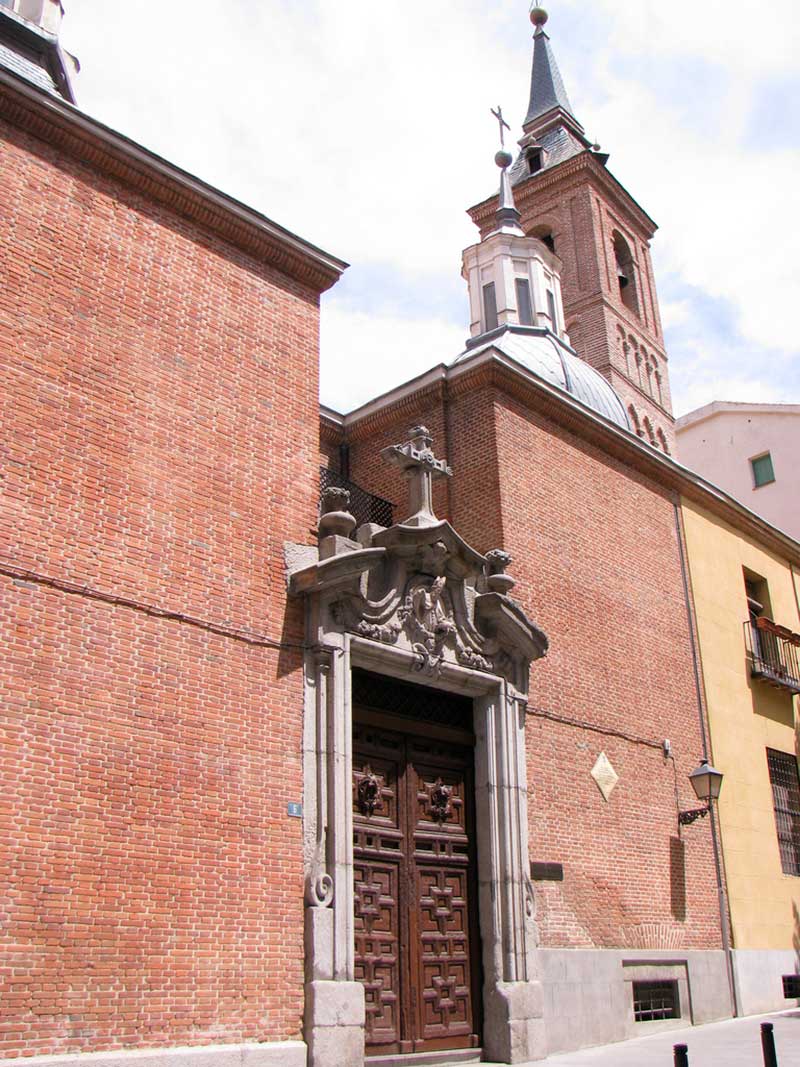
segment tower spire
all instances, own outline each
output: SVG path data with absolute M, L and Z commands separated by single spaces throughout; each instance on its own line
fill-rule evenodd
M 544 29 L 548 19 L 548 14 L 542 7 L 534 6 L 530 14 L 531 21 L 535 27 L 534 38 L 534 48 L 529 105 L 524 124 L 525 131 L 552 112 L 558 110 L 566 114 L 582 132 L 583 128 L 575 117 L 563 80 L 550 44 L 550 39 Z
M 515 204 L 509 171 L 514 159 L 504 148 L 495 154 L 495 163 L 501 170 L 500 185 L 498 207 L 496 214 L 497 225 L 496 232 L 509 233 L 520 236 L 524 236 L 524 232 L 520 227 L 521 215 Z
M 495 163 L 501 170 L 501 176 L 495 232 L 509 233 L 519 236 L 525 236 L 520 224 L 521 216 L 515 205 L 509 171 L 513 161 L 512 155 L 505 150 L 505 130 L 511 129 L 503 117 L 502 108 L 498 105 L 497 110 L 491 109 L 491 113 L 498 121 L 501 146 L 495 157 Z

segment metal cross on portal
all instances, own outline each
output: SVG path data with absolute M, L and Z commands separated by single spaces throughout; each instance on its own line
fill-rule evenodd
M 391 446 L 382 450 L 381 454 L 387 461 L 400 468 L 408 479 L 410 500 L 411 514 L 402 525 L 417 527 L 435 525 L 439 521 L 433 512 L 432 483 L 435 478 L 451 477 L 452 471 L 445 462 L 436 458 L 432 450 L 432 438 L 427 428 L 423 426 L 416 426 L 410 430 L 410 440 L 403 444 Z
M 504 148 L 504 130 L 512 130 L 508 123 L 504 119 L 502 113 L 502 109 L 500 105 L 498 105 L 497 110 L 491 109 L 491 114 L 498 120 L 501 144 L 501 148 Z

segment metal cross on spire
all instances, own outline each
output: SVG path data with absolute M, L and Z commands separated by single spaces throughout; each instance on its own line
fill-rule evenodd
M 491 109 L 491 113 L 498 122 L 501 142 L 501 148 L 504 148 L 504 130 L 511 130 L 510 126 L 504 119 L 501 106 L 498 105 L 497 110 Z

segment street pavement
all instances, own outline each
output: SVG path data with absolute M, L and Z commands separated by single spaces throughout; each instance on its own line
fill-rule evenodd
M 671 1030 L 619 1043 L 550 1056 L 521 1067 L 673 1067 L 673 1045 L 687 1044 L 689 1067 L 763 1067 L 760 1023 L 773 1022 L 778 1067 L 800 1067 L 800 1010 L 789 1011 L 749 1017 L 682 1029 Z

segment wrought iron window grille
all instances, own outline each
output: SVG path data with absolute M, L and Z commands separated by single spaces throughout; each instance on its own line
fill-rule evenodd
M 681 1018 L 680 1001 L 677 981 L 633 981 L 634 1018 L 636 1022 L 643 1022 Z
M 366 523 L 371 523 L 387 528 L 393 525 L 393 503 L 383 498 L 368 492 L 360 486 L 327 467 L 320 467 L 320 494 L 329 487 L 338 487 L 348 490 L 350 494 L 350 511 L 355 518 L 359 526 Z
M 791 753 L 786 753 L 767 748 L 768 771 L 773 794 L 773 804 L 782 870 L 784 874 L 800 876 L 800 779 L 796 757 Z

